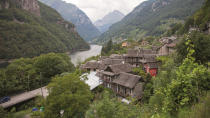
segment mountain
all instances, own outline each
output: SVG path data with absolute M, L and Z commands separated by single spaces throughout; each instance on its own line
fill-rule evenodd
M 113 24 L 120 21 L 121 19 L 122 21 L 122 19 L 125 15 L 120 12 L 121 11 L 116 10 L 112 12 L 111 12 L 105 16 L 100 20 L 96 21 L 94 24 L 100 31 L 102 33 L 106 32 L 112 24 Z
M 116 23 L 110 27 L 108 31 L 102 34 L 97 40 L 98 42 L 102 43 L 107 41 L 111 39 L 119 41 L 121 39 L 125 38 L 129 38 L 137 40 L 143 38 L 141 37 L 150 36 L 159 36 L 163 34 L 168 30 L 170 29 L 170 26 L 172 26 L 177 23 L 183 23 L 184 21 L 187 17 L 192 15 L 195 11 L 201 7 L 204 0 L 153 0 L 149 0 L 144 2 L 139 5 L 130 13 L 126 16 L 119 22 Z
M 77 30 L 81 37 L 83 38 L 87 41 L 91 40 L 91 39 L 95 38 L 101 34 L 97 28 L 93 25 L 91 21 L 86 14 L 77 7 L 74 5 L 70 3 L 66 3 L 65 1 L 59 0 L 40 0 L 40 1 L 49 6 L 55 9 L 61 14 L 64 19 L 75 24 Z
M 11 59 L 23 57 L 32 57 L 37 56 L 44 53 L 55 52 L 65 52 L 69 51 L 71 52 L 79 50 L 89 49 L 89 45 L 82 39 L 76 31 L 74 25 L 66 21 L 53 9 L 41 3 L 36 0 L 1 0 L 0 3 L 0 59 Z
M 208 33 L 206 34 L 210 34 L 210 0 L 206 0 L 206 1 L 202 8 L 197 11 L 193 16 L 188 19 L 184 26 L 184 28 L 188 28 L 186 30 L 188 31 L 190 27 L 198 28 L 199 30 Z

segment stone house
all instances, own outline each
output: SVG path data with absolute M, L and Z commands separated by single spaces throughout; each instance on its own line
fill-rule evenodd
M 141 43 L 142 46 L 146 46 L 150 44 L 148 43 L 150 42 L 143 40 Z
M 128 47 L 128 42 L 123 42 L 122 45 L 122 47 Z
M 100 65 L 97 61 L 93 60 L 92 61 L 88 61 L 87 63 L 80 66 L 80 69 L 83 70 L 90 71 L 94 71 L 98 70 L 100 66 L 98 65 Z
M 163 44 L 169 44 L 173 42 L 178 38 L 174 36 L 170 36 L 172 37 L 161 37 L 163 38 L 159 39 L 159 43 L 160 42 Z
M 137 98 L 138 100 L 142 98 L 143 92 L 143 83 L 141 82 L 139 82 L 143 79 L 139 76 L 127 73 L 120 73 L 118 77 L 116 78 L 118 79 L 113 80 L 112 87 L 111 87 L 114 92 L 118 95 L 122 96 L 123 97 L 127 97 L 129 96 Z
M 117 78 L 121 72 L 123 72 L 127 73 L 132 72 L 133 67 L 129 64 L 125 63 L 126 64 L 119 64 L 111 65 L 107 67 L 105 67 L 107 68 L 103 70 L 98 72 L 97 74 L 100 78 L 100 79 L 103 83 L 104 87 L 111 88 L 112 86 L 112 84 L 113 80 Z
M 111 54 L 109 58 L 114 59 L 123 59 L 123 56 L 118 54 L 112 54 L 112 56 Z
M 163 44 L 160 48 L 158 52 L 158 55 L 161 56 L 165 56 L 170 54 L 174 52 L 175 51 L 176 43 L 171 43 L 169 44 Z
M 143 55 L 141 54 L 140 53 L 138 49 L 133 50 L 135 49 L 130 49 L 132 50 L 128 50 L 127 52 L 128 53 L 123 55 L 125 62 L 126 63 L 128 63 L 135 67 L 139 67 L 141 63 L 140 60 L 142 59 Z
M 152 49 L 145 49 L 141 48 L 139 49 L 140 53 L 139 51 L 140 55 L 151 55 L 156 56 L 157 55 L 157 51 Z
M 154 56 L 148 57 L 148 56 L 142 60 L 143 67 L 146 73 L 148 73 L 152 76 L 156 76 L 158 72 L 158 62 L 155 58 Z
M 107 59 L 100 60 L 99 63 L 99 70 L 105 70 L 107 66 L 108 67 L 110 65 L 121 64 L 125 61 L 122 59 L 117 59 L 105 58 Z

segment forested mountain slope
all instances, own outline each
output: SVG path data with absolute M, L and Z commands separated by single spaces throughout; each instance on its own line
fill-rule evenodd
M 190 27 L 198 28 L 199 30 L 204 32 L 210 34 L 210 0 L 206 0 L 206 1 L 203 7 L 196 12 L 193 16 L 188 19 L 184 25 L 184 30 L 182 30 L 180 31 L 186 32 L 188 31 Z
M 70 51 L 70 52 L 89 48 L 89 46 L 78 34 L 75 29 L 74 25 L 70 23 L 65 21 L 56 11 L 51 8 L 44 5 L 36 0 L 1 0 L 0 3 L 0 59 L 9 59 L 23 57 L 31 57 L 39 55 L 43 53 L 56 52 L 63 52 Z
M 76 6 L 70 3 L 66 3 L 65 1 L 59 0 L 40 0 L 40 1 L 49 6 L 55 9 L 61 14 L 64 19 L 75 24 L 77 30 L 81 37 L 88 41 L 94 38 L 95 38 L 100 35 L 100 31 L 93 25 L 91 21 L 85 13 Z
M 138 39 L 143 37 L 146 36 L 159 36 L 166 32 L 170 27 L 177 23 L 182 23 L 187 17 L 192 15 L 196 10 L 200 8 L 204 0 L 149 0 L 144 2 L 138 6 L 129 14 L 123 19 L 119 22 L 111 26 L 109 30 L 103 34 L 98 38 L 98 42 L 105 42 L 108 40 L 113 39 L 118 40 L 116 39 L 127 38 Z

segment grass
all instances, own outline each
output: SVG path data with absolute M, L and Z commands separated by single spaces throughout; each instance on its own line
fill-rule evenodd
M 31 113 L 31 108 L 29 108 L 29 109 L 17 112 L 13 113 L 9 116 L 11 116 L 11 118 L 24 118 L 25 115 L 26 117 L 26 115 Z

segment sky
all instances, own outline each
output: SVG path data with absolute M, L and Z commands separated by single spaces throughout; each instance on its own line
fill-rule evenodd
M 69 3 L 75 4 L 78 7 L 87 14 L 90 19 L 94 22 L 99 19 L 103 18 L 106 14 L 115 10 L 119 10 L 121 12 L 126 15 L 130 12 L 137 6 L 142 2 L 146 0 L 63 0 Z

